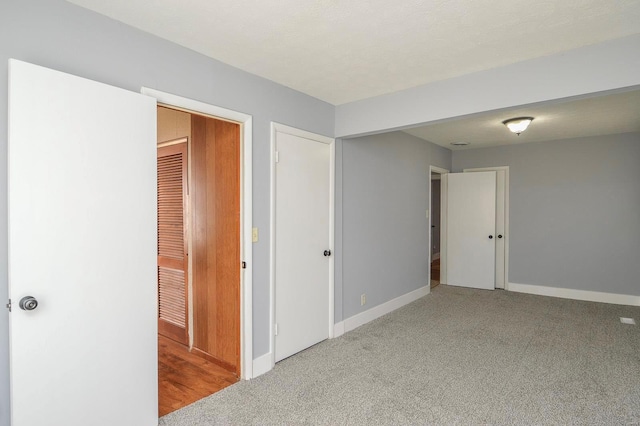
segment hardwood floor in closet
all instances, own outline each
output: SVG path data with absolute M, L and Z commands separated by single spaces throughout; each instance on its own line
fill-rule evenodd
M 439 285 L 440 283 L 440 259 L 435 259 L 431 264 L 431 286 L 429 287 L 433 288 Z
M 159 350 L 158 356 L 159 372 L 159 416 L 165 415 L 205 397 L 239 381 L 236 375 L 215 364 L 189 352 L 188 348 L 163 336 L 159 336 L 158 344 Z

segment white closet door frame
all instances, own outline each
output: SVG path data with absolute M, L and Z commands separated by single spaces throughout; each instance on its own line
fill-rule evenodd
M 509 225 L 509 179 L 509 166 L 498 166 L 494 167 L 472 168 L 463 169 L 463 172 L 504 171 L 505 180 L 504 185 L 504 241 L 504 248 L 505 252 L 504 259 L 505 264 L 504 271 L 504 290 L 509 290 L 509 242 L 510 238 Z
M 246 267 L 241 269 L 240 316 L 240 323 L 241 335 L 240 340 L 241 378 L 247 380 L 253 378 L 253 326 L 252 315 L 253 311 L 252 294 L 252 276 L 253 272 L 252 251 L 252 228 L 253 224 L 252 211 L 252 116 L 247 114 L 148 88 L 143 87 L 141 93 L 157 99 L 157 103 L 171 108 L 233 122 L 238 123 L 241 129 L 240 200 L 240 233 L 240 257 L 237 268 L 241 268 L 240 260 L 245 262 Z
M 330 193 L 329 246 L 333 253 L 329 258 L 329 321 L 327 325 L 329 338 L 334 338 L 334 301 L 335 235 L 335 139 L 313 133 L 275 122 L 271 122 L 271 137 L 270 150 L 271 154 L 270 171 L 270 281 L 269 289 L 270 297 L 269 349 L 270 367 L 260 372 L 265 372 L 275 367 L 275 336 L 274 332 L 275 316 L 275 244 L 276 208 L 276 133 L 281 132 L 330 145 L 330 178 L 329 189 Z

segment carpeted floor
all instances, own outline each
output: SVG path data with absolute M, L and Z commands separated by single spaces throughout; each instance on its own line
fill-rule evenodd
M 160 425 L 270 424 L 586 424 L 640 424 L 640 326 L 620 324 L 619 317 L 633 317 L 640 324 L 640 308 L 566 300 L 501 291 L 471 290 L 440 285 L 429 295 L 405 307 L 333 340 L 328 340 L 277 364 L 274 370 L 254 380 L 240 382 L 196 403 L 161 418 Z

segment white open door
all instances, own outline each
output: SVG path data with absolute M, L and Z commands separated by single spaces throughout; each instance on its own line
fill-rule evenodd
M 331 147 L 328 139 L 314 140 L 287 133 L 275 131 L 275 142 L 278 161 L 276 165 L 275 184 L 275 322 L 276 326 L 275 347 L 275 362 L 284 359 L 329 337 L 331 285 L 331 207 Z
M 474 173 L 479 172 L 496 171 L 496 209 L 495 242 L 496 246 L 495 267 L 495 288 L 500 289 L 506 288 L 508 264 L 508 188 L 508 166 L 502 166 L 498 167 L 478 168 L 463 169 L 465 173 L 469 172 Z
M 9 60 L 9 293 L 12 303 L 10 318 L 10 361 L 12 426 L 58 425 L 72 426 L 101 425 L 157 425 L 156 178 L 156 101 L 149 97 L 15 60 Z M 23 309 L 18 305 L 28 295 L 37 300 L 37 307 L 32 303 Z
M 495 288 L 504 289 L 505 285 L 506 259 L 505 254 L 506 250 L 505 246 L 506 212 L 505 204 L 506 202 L 505 194 L 506 190 L 505 170 L 498 170 L 496 173 L 496 219 L 495 242 L 496 246 L 495 265 Z
M 495 260 L 496 186 L 496 171 L 471 173 L 451 173 L 447 175 L 447 253 L 446 258 L 447 266 L 446 284 L 458 286 L 487 289 L 495 289 Z

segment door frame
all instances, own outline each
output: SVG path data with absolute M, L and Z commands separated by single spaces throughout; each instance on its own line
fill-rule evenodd
M 428 182 L 429 188 L 429 195 L 428 226 L 429 233 L 428 237 L 429 241 L 428 260 L 428 291 L 430 294 L 431 286 L 431 267 L 432 257 L 431 253 L 432 231 L 432 173 L 441 174 L 440 203 L 440 262 L 441 266 L 440 275 L 440 284 L 444 282 L 443 276 L 446 278 L 446 218 L 447 208 L 446 203 L 447 199 L 446 182 L 442 177 L 450 172 L 449 170 L 435 166 L 430 165 Z
M 241 270 L 240 279 L 240 373 L 241 378 L 247 380 L 253 378 L 253 339 L 252 316 L 253 311 L 252 294 L 252 277 L 253 273 L 252 252 L 252 226 L 253 222 L 252 209 L 252 116 L 247 114 L 213 105 L 142 86 L 141 93 L 157 99 L 158 105 L 233 122 L 238 123 L 241 129 L 240 158 L 240 257 L 238 266 Z M 246 268 L 242 269 L 240 261 L 245 262 Z
M 505 265 L 504 286 L 504 290 L 509 290 L 509 247 L 510 234 L 509 229 L 509 166 L 494 166 L 496 167 L 466 168 L 462 170 L 464 172 L 501 171 L 505 171 L 504 200 L 504 216 L 505 220 L 504 227 L 505 250 L 504 261 Z
M 275 260 L 276 196 L 276 133 L 280 132 L 330 145 L 330 159 L 329 208 L 330 212 L 329 223 L 329 249 L 335 252 L 334 246 L 335 238 L 335 139 L 306 131 L 275 122 L 271 122 L 270 161 L 270 227 L 269 231 L 270 239 L 270 271 L 269 288 L 270 310 L 269 316 L 270 320 L 269 331 L 270 370 L 275 366 L 275 277 Z M 335 255 L 329 257 L 329 323 L 327 324 L 330 338 L 334 338 L 334 282 Z

